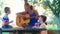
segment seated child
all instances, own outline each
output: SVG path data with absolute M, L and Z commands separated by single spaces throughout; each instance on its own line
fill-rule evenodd
M 40 15 L 39 19 L 41 26 L 40 24 L 40 28 L 46 28 L 47 23 L 45 22 L 47 18 L 46 16 L 42 15 Z
M 46 28 L 47 23 L 45 22 L 47 18 L 46 16 L 42 15 L 39 16 L 40 27 L 38 23 L 35 23 L 35 26 L 32 28 Z M 41 31 L 37 34 L 48 34 L 47 31 L 48 30 L 43 30 L 45 31 Z
M 3 29 L 8 28 L 12 28 L 12 26 L 8 24 L 10 24 L 10 23 L 14 21 L 9 21 L 9 17 L 8 16 L 10 13 L 10 8 L 9 7 L 5 7 L 4 12 L 5 10 L 5 14 L 3 18 L 2 19 L 3 24 L 2 27 Z
M 9 17 L 8 16 L 10 13 L 10 8 L 9 7 L 5 7 L 4 12 L 5 10 L 5 14 L 2 19 L 3 25 L 2 24 L 2 29 L 6 29 L 11 28 L 13 27 L 10 25 L 8 25 L 14 21 L 9 21 Z M 9 32 L 9 34 L 14 34 L 14 32 Z
M 41 14 L 39 18 L 40 24 L 41 22 L 40 28 L 46 28 L 47 23 L 45 22 L 47 18 L 46 16 L 42 15 Z M 44 30 L 39 33 L 40 34 L 48 34 L 47 31 L 48 30 Z

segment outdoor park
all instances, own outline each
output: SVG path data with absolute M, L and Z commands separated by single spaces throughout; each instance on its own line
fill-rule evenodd
M 43 14 L 44 15 L 47 16 L 47 21 L 46 22 L 47 22 L 47 30 L 59 30 L 60 29 L 60 0 L 28 0 L 28 3 L 31 4 L 38 11 L 39 15 Z M 10 16 L 13 16 L 13 17 L 10 18 L 11 20 L 14 20 L 14 22 L 12 24 L 9 25 L 12 25 L 13 27 L 18 27 L 15 25 L 15 19 L 14 19 L 16 15 L 15 15 L 15 13 L 17 13 L 17 12 L 22 12 L 24 10 L 24 0 L 0 0 L 0 29 L 2 25 L 2 21 L 1 20 L 2 20 L 2 16 L 4 14 L 4 7 L 7 6 L 11 7 L 12 9 L 11 9 L 12 12 L 11 12 L 11 15 Z M 3 34 L 5 34 L 5 33 L 8 34 L 9 32 L 3 32 Z M 15 5 L 12 4 L 15 4 Z M 17 9 L 17 8 L 19 8 Z M 16 11 L 18 11 L 16 12 Z M 12 15 L 12 14 L 14 14 Z M 15 5 L 16 5 L 16 6 Z M 15 11 L 15 12 L 14 12 Z M 13 15 L 14 15 L 14 16 Z

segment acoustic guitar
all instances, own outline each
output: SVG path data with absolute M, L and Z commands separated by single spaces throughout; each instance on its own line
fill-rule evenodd
M 29 24 L 28 23 L 30 22 L 30 19 L 28 19 L 30 17 L 29 14 L 21 14 L 21 15 L 18 15 L 16 16 L 16 24 L 17 26 L 23 26 L 23 27 Z M 22 15 L 22 16 L 21 15 Z

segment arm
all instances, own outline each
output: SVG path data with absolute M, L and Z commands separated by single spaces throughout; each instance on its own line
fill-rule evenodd
M 40 25 L 40 28 L 46 28 L 46 23 L 45 25 L 44 23 Z
M 36 16 L 37 20 L 39 15 L 38 13 L 35 9 Z
M 14 22 L 12 21 L 14 20 L 10 21 L 8 22 L 10 23 Z
M 16 15 L 26 14 L 26 12 L 18 12 L 20 13 L 16 13 Z

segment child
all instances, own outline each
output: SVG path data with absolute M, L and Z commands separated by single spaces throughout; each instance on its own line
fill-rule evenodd
M 45 22 L 47 18 L 46 16 L 42 15 L 40 15 L 39 19 L 41 26 L 40 24 L 40 28 L 46 28 L 47 23 Z
M 14 21 L 9 21 L 9 17 L 8 16 L 10 13 L 10 8 L 9 7 L 5 7 L 4 12 L 5 10 L 5 14 L 3 18 L 2 19 L 3 24 L 2 27 L 3 29 L 8 28 L 12 28 L 12 26 L 8 24 L 10 24 L 10 23 Z
M 46 28 L 47 23 L 45 22 L 47 18 L 46 16 L 42 15 L 39 16 L 40 27 L 38 23 L 35 23 L 35 26 L 32 28 Z M 42 30 L 37 34 L 47 34 L 47 30 Z
M 14 21 L 9 21 L 9 17 L 8 16 L 10 13 L 10 8 L 9 7 L 5 7 L 4 12 L 5 10 L 5 14 L 3 18 L 2 17 L 3 26 L 2 24 L 2 29 L 6 29 L 11 28 L 13 27 L 10 25 L 8 25 Z M 9 32 L 9 34 L 15 34 L 13 32 Z
M 47 23 L 45 22 L 47 18 L 46 16 L 42 15 L 41 14 L 39 18 L 40 24 L 41 22 L 40 28 L 46 28 Z M 40 34 L 48 34 L 47 31 L 48 30 L 44 30 L 39 33 Z

